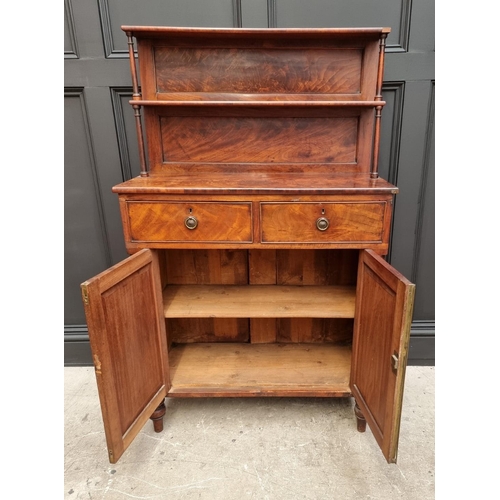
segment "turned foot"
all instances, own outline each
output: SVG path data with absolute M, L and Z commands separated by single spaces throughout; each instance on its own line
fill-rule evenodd
M 354 412 L 356 417 L 357 423 L 357 430 L 360 432 L 365 432 L 366 428 L 366 421 L 363 414 L 360 409 L 357 403 L 356 403 L 354 408 Z
M 156 408 L 156 409 L 150 418 L 153 421 L 154 431 L 158 433 L 163 431 L 163 417 L 166 413 L 166 409 L 164 401 Z

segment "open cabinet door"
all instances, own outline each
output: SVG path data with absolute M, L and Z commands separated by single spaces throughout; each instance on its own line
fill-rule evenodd
M 350 384 L 352 393 L 377 441 L 388 463 L 396 463 L 405 373 L 408 353 L 409 337 L 413 308 L 415 286 L 374 252 L 370 250 L 362 250 L 360 254 L 354 330 L 352 363 Z
M 167 345 L 162 303 L 162 294 L 157 253 L 144 249 L 81 285 L 98 388 L 110 463 L 115 463 L 120 457 L 156 409 L 163 401 L 169 388 Z

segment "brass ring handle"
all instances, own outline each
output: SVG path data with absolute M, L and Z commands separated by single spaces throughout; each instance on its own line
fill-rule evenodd
M 316 222 L 316 226 L 318 230 L 323 231 L 327 230 L 329 226 L 329 221 L 328 219 L 324 217 L 319 217 Z
M 198 223 L 198 220 L 193 216 L 188 216 L 185 220 L 184 222 L 186 227 L 191 230 L 193 230 L 197 227 Z

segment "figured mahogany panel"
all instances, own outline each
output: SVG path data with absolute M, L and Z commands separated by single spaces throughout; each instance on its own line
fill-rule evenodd
M 363 55 L 363 49 L 328 49 L 254 48 L 239 49 L 233 48 L 179 47 L 157 46 L 154 49 L 154 62 L 157 93 L 178 92 L 276 93 L 300 93 L 359 94 L 361 89 L 361 71 Z
M 162 162 L 257 163 L 292 163 L 296 162 L 323 163 L 356 163 L 357 157 L 358 117 L 283 117 L 213 116 L 209 118 L 204 116 L 172 116 L 160 118 L 162 157 Z
M 381 449 L 388 462 L 396 462 L 404 383 L 414 296 L 415 286 L 371 250 L 362 250 L 360 254 L 353 345 L 353 359 L 350 384 L 357 402 Z
M 344 203 L 261 203 L 261 239 L 263 243 L 281 242 L 285 243 L 304 242 L 382 242 L 384 235 L 384 215 L 386 206 L 386 202 Z M 324 230 L 318 229 L 317 224 L 319 219 L 327 219 L 329 226 Z
M 127 205 L 131 240 L 139 242 L 159 242 L 163 241 L 196 242 L 252 242 L 252 228 L 251 203 L 228 203 L 150 202 L 137 202 L 129 201 Z M 193 229 L 189 229 L 186 225 L 186 220 L 190 217 L 196 219 L 198 225 Z

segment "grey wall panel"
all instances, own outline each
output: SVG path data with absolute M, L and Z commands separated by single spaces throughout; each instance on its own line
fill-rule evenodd
M 381 139 L 379 157 L 379 175 L 393 184 L 397 178 L 398 162 L 399 158 L 400 136 L 402 119 L 404 88 L 404 82 L 384 82 L 382 90 L 383 99 L 386 103 L 382 111 L 381 130 Z
M 104 222 L 98 175 L 96 169 L 94 148 L 91 137 L 83 89 L 66 89 L 64 103 L 65 136 L 64 175 L 65 225 L 64 229 L 65 259 L 64 283 L 65 287 L 65 322 L 71 324 L 86 323 L 80 293 L 79 284 L 111 264 L 110 252 L 107 243 L 106 226 Z
M 372 26 L 391 27 L 391 32 L 387 39 L 387 51 L 406 51 L 409 35 L 411 0 L 380 0 L 376 1 L 356 0 L 310 0 L 306 1 L 298 0 L 276 0 L 277 27 L 368 27 Z
M 116 134 L 115 121 L 113 113 L 113 106 L 110 89 L 106 87 L 88 87 L 86 91 L 87 105 L 96 161 L 96 166 L 99 177 L 104 220 L 106 224 L 109 249 L 112 263 L 118 262 L 127 256 L 125 249 L 120 213 L 116 195 L 112 193 L 112 187 L 123 181 L 119 150 Z
M 404 82 L 384 82 L 382 92 L 383 98 L 386 103 L 383 109 L 381 127 L 381 139 L 379 157 L 379 172 L 381 177 L 396 185 L 398 175 L 399 163 L 399 153 L 403 107 L 404 87 Z M 388 262 L 391 262 L 392 248 L 392 239 L 389 244 L 389 249 L 387 257 Z
M 245 28 L 268 28 L 268 0 L 241 0 L 242 22 L 242 26 Z
M 396 197 L 393 228 L 391 262 L 399 271 L 410 279 L 414 274 L 414 259 L 416 258 L 417 228 L 419 221 L 419 199 L 421 195 L 420 189 L 422 184 L 423 168 L 426 152 L 427 127 L 429 123 L 429 116 L 431 92 L 431 82 L 417 82 L 407 81 L 405 85 L 403 120 L 401 131 L 401 139 L 398 175 L 396 181 L 400 191 Z
M 126 37 L 120 27 L 124 25 L 149 26 L 182 26 L 205 27 L 230 27 L 234 26 L 233 5 L 233 0 L 205 0 L 201 2 L 197 0 L 151 0 L 140 2 L 136 0 L 98 0 L 101 17 L 102 28 L 107 57 L 128 57 L 128 49 Z
M 70 0 L 65 0 L 64 5 L 64 54 L 65 58 L 78 58 L 77 40 L 76 39 L 74 24 L 74 18 L 72 9 L 72 5 Z
M 117 138 L 119 150 L 122 174 L 123 180 L 127 180 L 140 174 L 140 165 L 137 135 L 134 116 L 132 109 L 129 103 L 132 97 L 132 88 L 112 88 L 111 93 Z
M 435 145 L 434 122 L 434 85 L 432 85 L 427 129 L 426 150 L 424 159 L 422 181 L 420 189 L 419 211 L 416 241 L 416 254 L 413 264 L 412 277 L 416 283 L 421 284 L 416 290 L 414 320 L 424 320 L 435 317 L 435 290 L 434 286 L 435 280 L 435 189 Z
M 411 16 L 412 25 L 419 29 L 411 29 L 410 36 L 409 46 L 411 51 L 418 52 L 434 52 L 435 42 L 435 0 L 419 0 L 413 2 Z

